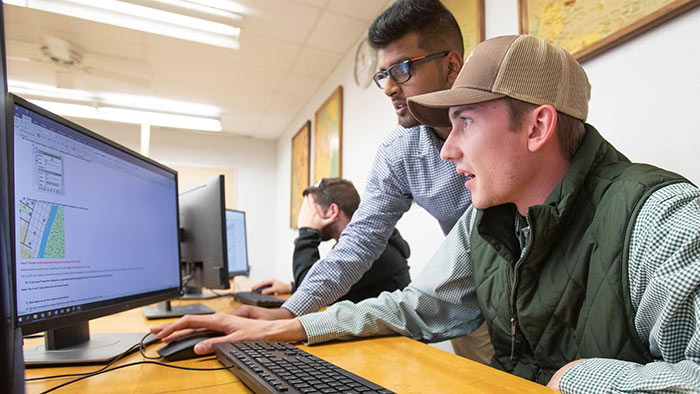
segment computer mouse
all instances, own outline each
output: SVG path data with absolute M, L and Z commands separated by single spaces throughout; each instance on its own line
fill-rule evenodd
M 256 293 L 262 294 L 262 290 L 273 286 L 271 284 L 267 284 L 267 285 L 262 286 L 252 291 Z
M 188 359 L 198 357 L 202 357 L 209 354 L 205 354 L 199 355 L 194 352 L 194 346 L 201 341 L 214 337 L 223 336 L 224 333 L 216 331 L 202 331 L 186 336 L 170 343 L 157 350 L 157 353 L 164 359 L 168 361 L 175 361 Z

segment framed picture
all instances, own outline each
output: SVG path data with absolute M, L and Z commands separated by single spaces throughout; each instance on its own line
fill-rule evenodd
M 699 5 L 700 0 L 618 0 L 592 1 L 550 0 L 518 0 L 520 33 L 533 35 L 568 50 L 579 62 L 583 62 L 595 56 L 661 24 Z
M 302 193 L 304 189 L 310 185 L 309 177 L 310 175 L 310 148 L 311 126 L 310 121 L 306 121 L 292 139 L 291 170 L 290 214 L 290 227 L 295 229 L 298 228 L 297 219 L 303 199 Z
M 342 109 L 343 105 L 342 98 L 342 86 L 339 86 L 326 100 L 315 113 L 314 152 L 314 162 L 313 181 L 314 183 L 323 178 L 342 176 L 341 166 L 342 162 Z
M 460 27 L 463 37 L 465 59 L 474 47 L 484 40 L 485 35 L 484 10 L 484 0 L 442 0 L 442 2 L 450 11 L 455 17 Z

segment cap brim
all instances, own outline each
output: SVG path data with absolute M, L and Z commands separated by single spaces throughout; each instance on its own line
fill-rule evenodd
M 421 123 L 431 127 L 451 127 L 448 111 L 450 107 L 454 107 L 483 102 L 505 97 L 505 95 L 481 90 L 461 87 L 409 97 L 407 101 L 409 110 L 415 119 Z

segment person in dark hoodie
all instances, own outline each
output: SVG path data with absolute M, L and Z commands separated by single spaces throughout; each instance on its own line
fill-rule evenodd
M 319 246 L 321 242 L 333 239 L 337 242 L 360 202 L 360 196 L 351 182 L 341 178 L 324 178 L 315 186 L 306 188 L 303 192 L 304 198 L 298 219 L 299 233 L 294 242 L 293 265 L 294 281 L 290 284 L 273 279 L 255 284 L 252 289 L 268 286 L 262 290 L 262 294 L 287 293 L 295 291 L 315 264 L 320 259 Z M 409 245 L 401 236 L 398 230 L 394 228 L 386 247 L 382 253 L 373 263 L 371 267 L 338 301 L 348 300 L 354 302 L 378 296 L 382 291 L 391 291 L 403 289 L 411 281 L 407 259 L 410 255 Z

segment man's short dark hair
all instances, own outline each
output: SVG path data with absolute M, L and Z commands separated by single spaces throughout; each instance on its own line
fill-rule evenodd
M 325 209 L 333 203 L 337 204 L 349 219 L 358 207 L 360 202 L 360 197 L 352 182 L 341 178 L 323 178 L 317 185 L 304 189 L 303 196 L 310 194 L 314 196 L 314 201 Z
M 398 0 L 374 20 L 368 32 L 368 38 L 371 45 L 376 49 L 383 49 L 393 42 L 412 32 L 419 33 L 419 47 L 431 52 L 451 50 L 457 51 L 464 58 L 464 48 L 462 35 L 458 23 L 450 11 L 438 0 Z

